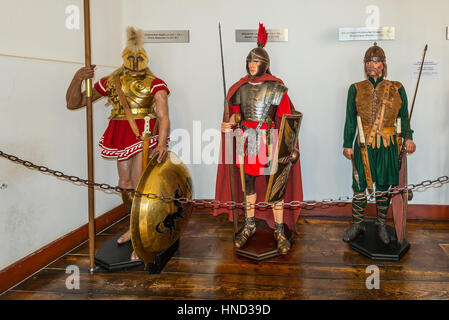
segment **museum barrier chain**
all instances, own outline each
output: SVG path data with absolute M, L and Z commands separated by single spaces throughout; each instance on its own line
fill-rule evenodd
M 218 200 L 194 200 L 183 197 L 171 197 L 161 196 L 151 193 L 142 193 L 134 189 L 128 189 L 117 186 L 114 187 L 105 183 L 98 183 L 74 176 L 67 175 L 60 171 L 53 170 L 43 166 L 36 165 L 29 161 L 23 160 L 16 156 L 10 155 L 0 151 L 0 156 L 31 169 L 35 169 L 43 173 L 47 173 L 59 178 L 76 183 L 81 183 L 89 187 L 96 187 L 105 190 L 110 190 L 118 192 L 127 192 L 134 196 L 145 197 L 152 199 L 158 199 L 169 202 L 176 201 L 183 204 L 190 203 L 200 206 L 223 207 L 253 207 L 265 208 L 281 204 L 285 207 L 312 207 L 320 205 L 329 206 L 335 204 L 349 202 L 353 200 L 360 200 L 366 198 L 370 201 L 375 201 L 376 197 L 386 195 L 390 196 L 401 193 L 406 191 L 411 192 L 420 189 L 425 189 L 436 186 L 440 187 L 444 184 L 449 183 L 449 176 L 442 176 L 433 180 L 425 180 L 417 184 L 409 184 L 403 187 L 392 187 L 386 191 L 376 191 L 366 195 L 341 196 L 335 199 L 330 198 L 319 201 L 312 200 L 304 201 L 294 201 L 282 203 L 259 202 L 255 203 L 249 202 L 242 202 L 230 201 L 222 202 Z

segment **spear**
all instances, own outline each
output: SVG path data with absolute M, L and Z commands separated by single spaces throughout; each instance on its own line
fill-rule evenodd
M 410 129 L 410 124 L 413 113 L 416 98 L 419 85 L 423 68 L 424 63 L 426 54 L 428 47 L 427 43 L 424 49 L 421 63 L 418 77 L 416 85 L 413 99 L 411 108 L 406 129 L 404 136 L 404 142 L 400 151 L 399 158 L 399 170 L 401 167 L 402 163 L 402 159 L 404 155 L 405 151 L 405 142 L 407 138 L 408 133 Z
M 224 121 L 229 122 L 230 115 L 229 112 L 229 108 L 226 97 L 226 84 L 225 79 L 224 62 L 222 45 L 221 26 L 219 22 L 219 28 L 220 50 L 221 54 L 222 76 L 223 80 L 224 100 Z M 229 173 L 230 180 L 231 200 L 235 202 L 235 191 L 234 176 L 234 172 L 233 163 L 227 164 Z M 234 231 L 237 232 L 238 230 L 237 212 L 235 206 L 233 206 L 232 209 L 234 227 Z M 225 153 L 229 147 L 230 146 L 225 146 Z M 225 143 L 227 140 L 225 138 Z M 231 146 L 232 149 L 232 143 Z
M 93 147 L 93 129 L 92 96 L 92 79 L 87 79 L 85 84 L 87 101 L 86 115 L 87 135 L 88 181 L 94 181 Z M 95 232 L 95 223 L 94 200 L 94 189 L 92 184 L 89 184 L 88 189 L 89 226 L 88 230 L 89 238 L 90 273 L 92 274 L 94 270 Z M 91 47 L 90 24 L 90 4 L 89 0 L 84 0 L 84 29 L 85 51 L 85 66 L 89 68 L 91 67 Z

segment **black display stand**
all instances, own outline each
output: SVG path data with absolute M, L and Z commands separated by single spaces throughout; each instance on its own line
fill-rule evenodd
M 270 228 L 264 220 L 260 220 L 256 219 L 256 231 L 254 235 L 248 239 L 246 243 L 243 247 L 239 249 L 235 249 L 236 254 L 238 255 L 254 261 L 259 262 L 282 255 L 277 249 L 277 245 L 276 241 L 274 237 L 274 230 Z M 294 234 L 293 234 L 284 223 L 284 233 L 287 239 L 292 243 L 293 243 Z M 239 231 L 243 228 L 243 226 Z
M 122 244 L 118 244 L 117 240 L 120 236 L 114 238 L 105 242 L 95 255 L 95 264 L 100 267 L 109 271 L 116 271 L 143 265 L 143 264 L 140 260 L 134 261 L 130 261 L 130 259 L 133 249 L 131 241 L 128 241 Z
M 179 238 L 173 245 L 163 252 L 157 255 L 153 263 L 149 263 L 148 266 L 148 270 L 150 274 L 159 274 L 177 250 L 179 247 L 179 240 L 180 242 Z
M 95 256 L 95 264 L 100 267 L 109 271 L 117 271 L 132 268 L 143 265 L 143 262 L 139 260 L 135 261 L 130 261 L 130 259 L 133 249 L 131 241 L 121 244 L 116 243 L 119 236 L 113 239 L 106 241 L 102 247 L 100 248 Z M 166 250 L 155 257 L 154 262 L 148 264 L 148 270 L 150 274 L 159 274 L 179 247 L 179 238 L 173 245 Z
M 349 243 L 350 247 L 357 252 L 373 260 L 382 261 L 399 261 L 405 253 L 409 250 L 410 246 L 409 242 L 404 238 L 402 244 L 398 243 L 395 230 L 393 227 L 387 225 L 387 230 L 390 237 L 390 243 L 386 245 L 382 243 L 378 236 L 375 223 L 371 222 L 365 222 L 366 232 L 360 235 L 353 241 Z

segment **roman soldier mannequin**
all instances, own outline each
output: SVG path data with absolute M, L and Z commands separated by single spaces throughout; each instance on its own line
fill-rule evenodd
M 343 237 L 344 242 L 351 242 L 365 232 L 364 213 L 367 202 L 366 189 L 372 192 L 374 184 L 377 191 L 386 191 L 393 185 L 397 185 L 399 180 L 399 155 L 398 141 L 402 141 L 401 136 L 405 140 L 405 151 L 410 154 L 417 150 L 412 138 L 412 129 L 404 137 L 409 117 L 406 91 L 400 82 L 386 80 L 387 72 L 386 56 L 382 49 L 376 43 L 365 52 L 364 66 L 367 79 L 351 85 L 348 92 L 345 127 L 344 134 L 343 154 L 347 158 L 354 161 L 354 165 L 358 175 L 354 174 L 352 187 L 356 198 L 352 203 L 352 211 L 353 223 L 346 231 Z M 385 244 L 390 244 L 390 239 L 386 227 L 386 218 L 391 198 L 386 195 L 376 197 L 377 216 L 376 221 L 376 228 L 379 239 Z M 358 136 L 354 142 L 357 128 Z
M 167 154 L 167 141 L 170 127 L 167 98 L 170 92 L 165 82 L 155 76 L 147 66 L 148 57 L 143 45 L 143 31 L 127 27 L 127 44 L 122 53 L 123 65 L 108 76 L 95 83 L 92 100 L 95 101 L 103 97 L 108 97 L 108 104 L 112 104 L 112 109 L 108 126 L 99 144 L 102 149 L 101 154 L 104 159 L 116 159 L 119 179 L 118 185 L 125 189 L 135 189 L 141 176 L 144 132 L 144 127 L 152 133 L 150 137 L 146 137 L 148 148 L 152 150 L 150 155 L 158 153 L 158 161 L 162 162 Z M 91 68 L 82 68 L 77 71 L 67 91 L 66 99 L 68 109 L 77 109 L 86 106 L 86 93 L 81 91 L 81 84 L 85 79 L 93 78 L 95 65 Z M 126 209 L 130 212 L 132 204 L 132 200 L 129 193 L 122 191 L 122 198 Z M 130 232 L 129 230 L 117 240 L 119 244 L 130 241 Z M 138 258 L 133 251 L 131 259 L 134 260 Z
M 237 192 L 240 200 L 252 203 L 264 201 L 268 177 L 266 169 L 272 161 L 273 152 L 271 147 L 269 130 L 278 128 L 282 115 L 290 113 L 295 110 L 287 94 L 287 88 L 281 80 L 271 75 L 269 55 L 264 48 L 267 38 L 267 34 L 264 27 L 260 23 L 259 28 L 258 47 L 251 50 L 246 59 L 246 67 L 247 75 L 241 79 L 230 88 L 227 95 L 227 101 L 230 108 L 230 117 L 229 122 L 223 122 L 221 128 L 223 133 L 238 127 L 243 137 L 248 136 L 247 142 L 237 143 L 237 152 L 236 167 L 240 168 L 244 163 L 244 188 L 236 182 Z M 299 214 L 299 207 L 288 211 L 288 216 L 284 220 L 284 209 L 282 203 L 272 207 L 273 214 L 267 210 L 260 210 L 252 206 L 245 208 L 245 223 L 242 229 L 235 237 L 234 244 L 236 248 L 241 248 L 256 231 L 255 217 L 266 220 L 269 226 L 273 228 L 278 250 L 282 254 L 286 254 L 290 249 L 291 245 L 284 233 L 283 222 L 296 233 L 296 224 Z M 293 165 L 286 189 L 286 200 L 302 200 L 302 187 L 299 161 Z M 216 200 L 225 201 L 230 200 L 229 184 L 227 167 L 221 160 L 217 173 Z M 215 208 L 214 215 L 224 212 L 231 213 L 229 208 Z M 246 199 L 242 197 L 241 189 L 245 189 Z M 240 181 L 241 175 L 236 174 L 235 181 Z M 222 156 L 224 151 L 222 135 Z M 299 160 L 299 154 L 297 154 L 295 160 Z

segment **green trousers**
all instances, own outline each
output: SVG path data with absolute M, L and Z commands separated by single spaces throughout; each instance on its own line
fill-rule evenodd
M 396 142 L 392 143 L 387 147 L 383 147 L 383 140 L 380 148 L 373 148 L 368 145 L 368 155 L 373 183 L 375 183 L 377 191 L 387 191 L 391 185 L 397 185 L 399 181 L 398 151 Z M 353 199 L 352 206 L 353 222 L 356 223 L 364 224 L 364 220 L 365 208 L 367 203 L 366 192 L 367 185 L 365 177 L 365 173 L 361 155 L 360 148 L 356 140 L 354 144 L 354 160 L 356 168 L 359 174 L 359 185 L 353 175 L 353 186 L 354 195 L 358 195 L 361 199 Z M 376 224 L 385 224 L 386 218 L 391 198 L 387 195 L 376 197 L 376 203 L 377 213 Z

